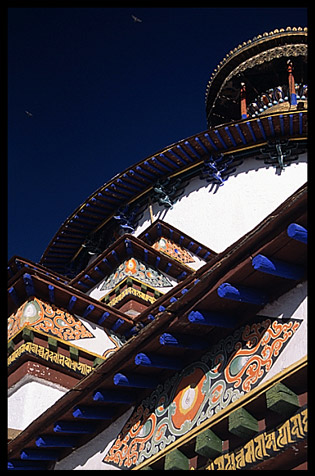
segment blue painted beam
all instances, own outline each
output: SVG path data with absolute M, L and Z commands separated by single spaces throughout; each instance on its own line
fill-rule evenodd
M 154 174 L 153 174 L 145 169 L 142 169 L 141 166 L 136 166 L 136 170 L 137 170 L 139 174 L 145 174 L 150 177 L 154 179 L 156 179 L 156 175 Z M 147 179 L 145 180 L 149 180 L 145 177 L 143 177 Z
M 83 317 L 86 318 L 95 308 L 95 306 L 91 304 L 87 306 L 83 314 Z
M 50 461 L 57 461 L 59 457 L 59 455 L 58 451 L 50 450 L 38 449 L 40 450 L 34 449 L 23 449 L 20 454 L 20 458 L 23 460 L 29 460 Z
M 22 460 L 18 459 L 20 460 L 12 460 L 8 461 L 7 468 L 9 470 L 46 470 L 47 468 L 47 463 L 46 463 L 39 461 L 28 461 Z
M 77 300 L 78 299 L 74 296 L 71 296 L 71 297 L 68 304 L 67 308 L 70 313 L 72 311 Z
M 182 280 L 187 276 L 187 272 L 185 271 L 183 271 L 183 272 L 179 274 L 176 278 L 178 280 Z
M 244 145 L 248 144 L 247 143 L 247 142 L 238 124 L 235 124 L 235 127 Z
M 149 244 L 152 245 L 152 240 L 148 232 L 147 234 L 146 232 L 145 237 L 146 239 Z
M 149 251 L 146 249 L 143 250 L 144 256 L 144 260 L 147 264 L 148 262 L 148 257 Z
M 198 157 L 198 159 L 201 159 L 201 157 L 197 150 L 187 141 L 184 142 L 184 143 L 189 149 L 192 153 Z
M 174 169 L 169 167 L 170 166 L 165 165 L 165 164 L 155 157 L 154 158 L 153 156 L 152 161 L 155 165 L 158 165 L 166 170 L 173 173 Z
M 308 233 L 306 229 L 303 227 L 295 223 L 293 223 L 288 226 L 287 231 L 287 235 L 291 238 L 293 239 L 301 242 L 307 244 L 307 237 Z
M 129 337 L 130 337 L 137 334 L 140 330 L 141 329 L 137 326 L 133 326 L 133 327 L 124 332 L 123 335 L 128 338 Z
M 33 281 L 31 276 L 28 272 L 23 275 L 23 279 L 26 292 L 29 297 L 34 296 L 35 294 L 35 290 Z
M 203 257 L 203 259 L 205 259 L 206 260 L 209 256 L 210 258 L 211 253 L 212 252 L 207 251 Z
M 193 247 L 191 246 L 194 246 L 195 243 L 193 241 L 189 241 L 191 242 L 187 245 L 187 249 L 189 250 Z
M 91 277 L 87 274 L 85 274 L 84 277 L 84 279 L 88 279 L 86 280 L 90 281 L 91 284 L 97 284 L 97 282 Z
M 135 399 L 135 395 L 129 392 L 123 392 L 118 390 L 104 389 L 98 389 L 100 390 L 96 390 L 93 394 L 93 400 L 97 402 L 112 403 L 129 403 L 127 404 L 133 403 Z
M 281 134 L 284 135 L 284 125 L 283 116 L 282 113 L 279 117 L 280 121 Z
M 174 167 L 178 168 L 181 166 L 179 165 L 174 161 L 165 155 L 166 154 L 161 153 L 160 156 L 162 158 L 165 160 Z
M 203 350 L 208 348 L 209 344 L 201 338 L 196 339 L 195 337 L 191 337 L 187 335 L 173 334 L 168 333 L 164 333 L 160 336 L 159 341 L 161 345 L 194 350 Z
M 244 303 L 259 305 L 265 305 L 268 301 L 268 296 L 264 292 L 251 288 L 239 285 L 233 285 L 229 283 L 223 283 L 218 287 L 217 292 L 219 297 L 236 301 Z
M 215 129 L 214 132 L 218 138 L 223 147 L 226 149 L 228 148 L 220 134 L 218 130 Z
M 125 321 L 123 319 L 119 318 L 118 318 L 115 323 L 111 326 L 111 330 L 114 331 L 115 331 L 123 324 L 124 324 Z
M 59 421 L 54 424 L 54 432 L 59 433 L 83 434 L 91 434 L 95 432 L 96 428 L 96 424 L 90 422 L 68 421 Z
M 149 178 L 144 176 L 140 174 L 139 174 L 133 170 L 129 170 L 129 172 L 133 178 L 133 180 L 137 180 L 137 183 L 141 183 L 144 187 L 145 186 L 147 185 L 143 183 L 143 181 L 147 182 L 151 180 L 147 179 Z
M 210 153 L 208 149 L 205 146 L 201 140 L 197 137 L 195 137 L 195 140 L 198 144 L 204 151 L 207 155 L 208 154 Z
M 170 270 L 172 266 L 172 264 L 168 262 L 166 266 L 164 271 L 165 273 L 169 273 Z
M 89 289 L 91 286 L 89 284 L 85 283 L 81 282 L 83 281 L 78 281 L 78 285 L 85 287 Z
M 187 165 L 187 162 L 178 154 L 174 151 L 173 150 L 169 150 L 169 152 L 173 154 L 175 158 L 176 157 L 179 161 L 180 160 L 182 164 Z
M 161 258 L 158 256 L 157 255 L 155 263 L 155 267 L 158 268 L 160 263 Z
M 156 167 L 151 163 L 148 161 L 144 161 L 144 163 L 143 164 L 148 167 L 152 170 L 160 175 L 166 173 L 162 171 Z
M 114 249 L 111 253 L 112 255 L 115 259 L 118 264 L 120 264 L 120 260 L 118 255 L 116 251 Z
M 233 137 L 229 129 L 229 126 L 227 126 L 224 128 L 226 132 L 234 147 L 238 146 L 237 145 L 234 138 Z
M 296 265 L 272 258 L 269 258 L 261 254 L 257 254 L 252 260 L 252 265 L 255 270 L 268 274 L 288 279 L 297 280 L 301 279 L 305 273 L 303 266 Z
M 125 195 L 110 189 L 107 188 L 104 190 L 106 194 L 105 196 L 107 200 L 110 200 L 116 202 L 121 202 L 121 200 L 126 198 L 126 196 Z M 111 194 L 114 193 L 117 195 L 120 195 L 120 197 L 115 197 Z
M 178 150 L 180 150 L 183 155 L 191 162 L 195 161 L 194 160 L 193 158 L 189 156 L 187 152 L 179 145 L 176 146 Z
M 112 271 L 113 270 L 113 266 L 111 265 L 107 259 L 108 258 L 105 258 L 101 261 Z
M 8 291 L 11 298 L 18 307 L 20 305 L 20 301 L 17 294 L 15 289 L 13 288 L 15 287 L 10 287 Z
M 262 124 L 260 119 L 257 119 L 257 123 L 259 127 L 261 133 L 264 139 L 265 141 L 266 139 L 266 135 Z
M 104 420 L 111 419 L 113 415 L 113 411 L 110 409 L 106 408 L 98 407 L 83 405 L 79 405 L 75 407 L 74 408 L 72 413 L 74 418 L 89 419 Z
M 108 203 L 106 194 L 104 194 L 104 190 L 102 194 L 102 192 L 98 192 L 97 196 L 98 196 L 100 200 L 105 201 L 105 200 L 107 201 L 102 203 L 104 203 L 103 207 L 108 209 L 108 211 L 112 211 L 114 205 L 110 203 Z
M 254 141 L 255 142 L 257 142 L 257 138 L 256 137 L 253 129 L 250 122 L 248 121 L 247 120 L 246 124 L 249 130 Z
M 188 315 L 188 319 L 191 323 L 214 327 L 233 328 L 236 323 L 235 317 L 217 312 L 201 311 L 191 311 Z
M 100 326 L 110 315 L 111 314 L 107 311 L 105 311 L 102 315 L 98 320 L 99 321 L 97 321 Z
M 303 113 L 299 113 L 299 134 L 302 135 L 303 127 Z
M 290 114 L 289 117 L 289 123 L 290 131 L 290 135 L 293 135 L 293 114 Z
M 125 239 L 124 241 L 125 243 L 125 247 L 128 255 L 130 258 L 133 254 L 133 248 L 132 243 L 129 239 Z
M 270 129 L 272 136 L 275 136 L 275 133 L 273 124 L 273 120 L 272 116 L 269 116 L 268 119 Z
M 94 272 L 95 271 L 102 277 L 104 277 L 104 272 L 97 266 L 95 266 L 94 268 Z
M 134 374 L 130 374 L 116 373 L 113 378 L 114 385 L 120 386 L 140 388 L 155 388 L 159 384 L 158 380 L 152 377 L 146 375 Z
M 55 287 L 53 285 L 49 284 L 48 286 L 49 298 L 51 303 L 55 303 Z
M 208 142 L 209 142 L 213 149 L 215 149 L 217 152 L 218 148 L 217 147 L 212 140 L 208 133 L 205 133 L 204 136 Z
M 170 356 L 169 357 L 157 355 L 149 353 L 138 353 L 135 357 L 135 364 L 141 366 L 156 368 L 161 368 L 165 369 L 178 370 L 182 368 L 183 364 L 178 360 Z
M 70 436 L 65 436 L 59 435 L 61 436 L 49 435 L 44 435 L 38 437 L 35 442 L 37 447 L 49 448 L 54 447 L 67 447 L 74 448 L 77 444 L 78 441 L 76 437 Z
M 134 185 L 134 180 L 133 183 L 131 183 L 128 181 L 124 181 L 118 177 L 117 182 L 118 183 L 124 188 L 130 189 L 134 191 L 141 191 L 143 187 L 143 183 L 142 185 L 141 183 L 142 187 L 140 187 L 136 185 Z M 124 178 L 128 178 L 129 180 L 133 180 L 126 174 L 123 175 Z M 136 183 L 139 184 L 139 182 Z
M 160 238 L 162 235 L 162 228 L 160 223 L 158 223 L 156 227 L 157 233 L 157 234 Z

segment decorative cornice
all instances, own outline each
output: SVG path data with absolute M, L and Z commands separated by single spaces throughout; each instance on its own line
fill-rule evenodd
M 194 171 L 205 160 L 222 154 L 227 155 L 261 147 L 271 139 L 282 138 L 297 140 L 305 140 L 307 136 L 307 111 L 290 110 L 286 112 L 271 113 L 255 118 L 242 120 L 214 127 L 173 144 L 167 148 L 162 150 L 130 167 L 106 183 L 84 201 L 62 225 L 53 238 L 44 253 L 40 261 L 43 266 L 61 273 L 66 273 L 66 266 L 77 256 L 88 237 L 94 234 L 109 224 L 122 204 L 133 204 L 139 200 L 146 201 L 159 180 L 167 178 L 176 178 Z M 122 189 L 128 194 L 122 195 Z

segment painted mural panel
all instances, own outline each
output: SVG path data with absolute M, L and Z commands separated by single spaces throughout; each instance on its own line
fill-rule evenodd
M 35 329 L 60 338 L 66 341 L 94 337 L 92 333 L 88 330 L 80 320 L 71 314 L 54 306 L 54 305 L 46 303 L 35 297 L 33 299 L 25 303 L 13 314 L 8 319 L 8 340 L 26 325 L 34 327 Z
M 157 387 L 135 410 L 103 461 L 123 469 L 131 469 L 160 451 L 179 437 L 185 434 L 257 386 L 269 371 L 275 361 L 299 327 L 301 322 L 295 319 L 283 320 L 268 318 L 262 318 L 261 320 L 241 327 L 231 335 L 216 344 L 196 362 L 192 363 Z
M 116 286 L 120 282 L 126 277 L 129 276 L 136 278 L 142 282 L 150 285 L 154 287 L 171 287 L 172 285 L 170 281 L 163 274 L 152 267 L 146 264 L 135 258 L 130 258 L 119 265 L 115 271 L 111 274 L 110 274 L 101 287 L 101 290 L 109 290 Z
M 177 260 L 185 264 L 190 263 L 194 263 L 194 260 L 192 256 L 188 251 L 169 239 L 164 237 L 162 237 L 152 245 L 153 248 L 163 253 L 168 255 Z

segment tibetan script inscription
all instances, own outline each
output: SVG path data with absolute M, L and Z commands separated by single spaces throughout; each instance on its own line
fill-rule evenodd
M 249 469 L 250 467 L 275 456 L 291 446 L 306 438 L 308 429 L 308 413 L 307 408 L 303 408 L 284 423 L 279 426 L 274 430 L 268 432 L 264 432 L 247 442 L 244 446 L 232 452 L 221 455 L 213 460 L 205 469 L 208 470 L 242 470 Z
M 37 356 L 47 361 L 51 362 L 85 376 L 89 374 L 93 369 L 93 367 L 86 364 L 87 363 L 78 362 L 66 356 L 56 352 L 37 344 L 31 342 L 27 342 L 19 346 L 8 358 L 8 366 L 9 366 L 25 353 L 29 353 Z

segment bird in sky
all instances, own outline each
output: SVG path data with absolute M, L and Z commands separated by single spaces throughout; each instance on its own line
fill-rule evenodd
M 25 111 L 25 112 L 28 117 L 32 117 L 34 115 L 32 113 L 26 110 Z
M 142 20 L 134 15 L 131 15 L 131 16 L 135 23 L 136 22 L 142 22 Z

